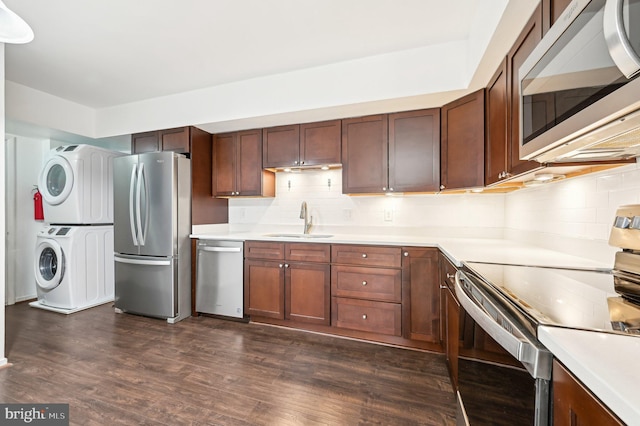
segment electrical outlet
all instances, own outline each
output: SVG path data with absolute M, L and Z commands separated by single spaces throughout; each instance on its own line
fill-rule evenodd
M 352 219 L 352 209 L 343 209 L 343 217 L 345 221 L 351 221 Z
M 384 212 L 384 220 L 387 221 L 393 221 L 393 210 L 391 209 L 385 209 Z

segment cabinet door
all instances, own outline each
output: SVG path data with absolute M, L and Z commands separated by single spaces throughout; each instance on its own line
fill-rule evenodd
M 445 354 L 454 390 L 457 390 L 458 386 L 458 359 L 460 343 L 460 305 L 451 289 L 447 287 L 444 290 L 446 301 L 446 341 Z
M 263 139 L 263 153 L 262 166 L 266 168 L 287 167 L 298 166 L 300 158 L 299 146 L 300 136 L 300 125 L 289 125 L 263 129 L 262 137 Z
M 437 191 L 439 187 L 440 169 L 440 158 L 439 154 L 440 142 L 440 114 L 439 109 L 430 109 L 392 114 L 388 115 L 389 147 L 388 171 L 389 175 L 389 191 L 398 192 L 422 192 Z
M 622 425 L 623 423 L 587 389 L 561 364 L 556 360 L 553 361 L 553 426 L 595 425 L 602 426 L 613 425 Z
M 180 128 L 168 129 L 160 131 L 160 143 L 162 151 L 174 151 L 180 153 L 190 153 L 190 127 L 182 127 Z
M 192 225 L 207 224 L 228 223 L 228 200 L 223 198 L 214 198 L 212 186 L 213 170 L 212 166 L 213 154 L 212 134 L 196 128 L 192 128 L 190 137 L 191 153 L 192 195 L 191 199 L 192 205 Z
M 323 122 L 309 123 L 300 125 L 300 160 L 303 165 L 328 165 L 341 163 L 341 120 L 335 120 Z
M 285 319 L 308 323 L 330 325 L 330 264 L 285 263 Z
M 262 195 L 262 177 L 263 173 L 262 166 L 262 132 L 259 130 L 246 131 L 238 132 L 237 137 L 236 177 L 236 195 L 248 195 L 257 196 Z
M 403 289 L 408 290 L 408 297 L 403 297 L 404 327 L 404 334 L 406 338 L 436 343 L 440 342 L 440 304 L 438 264 L 438 250 L 434 248 L 421 249 L 417 248 L 403 248 L 402 281 Z
M 386 191 L 388 182 L 388 129 L 387 114 L 342 120 L 342 131 L 343 193 L 378 193 Z
M 247 314 L 278 319 L 284 319 L 285 315 L 284 308 L 284 263 L 276 261 L 268 261 L 249 259 L 245 259 L 244 266 L 244 309 Z
M 441 189 L 460 189 L 476 187 L 482 187 L 484 183 L 484 121 L 484 89 L 475 92 L 442 107 L 441 112 L 442 129 L 441 140 Z
M 231 133 L 227 134 L 214 135 L 213 150 L 212 192 L 214 196 L 229 196 L 235 194 L 236 186 L 236 133 Z
M 542 0 L 543 28 L 543 36 L 558 19 L 562 13 L 571 2 L 571 0 Z
M 140 153 L 161 151 L 161 148 L 159 142 L 159 134 L 156 130 L 151 132 L 146 132 L 142 133 L 132 134 L 132 153 L 136 154 Z
M 517 175 L 534 169 L 539 167 L 539 163 L 535 161 L 520 160 L 519 155 L 520 125 L 520 110 L 519 99 L 520 95 L 518 70 L 523 63 L 542 38 L 542 9 L 539 4 L 507 56 L 507 70 L 509 106 L 510 115 L 508 119 L 511 124 L 509 133 L 508 156 L 508 169 L 511 174 Z
M 485 175 L 485 185 L 489 185 L 503 179 L 507 169 L 508 120 L 507 73 L 507 62 L 506 57 L 491 80 L 487 88 L 485 114 L 486 112 L 486 130 Z

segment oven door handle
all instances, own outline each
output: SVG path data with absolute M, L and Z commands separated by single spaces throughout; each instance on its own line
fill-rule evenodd
M 549 380 L 551 376 L 551 371 L 543 371 L 539 368 L 546 363 L 539 363 L 540 356 L 551 356 L 549 352 L 543 353 L 533 340 L 526 335 L 514 320 L 510 319 L 508 314 L 496 303 L 492 303 L 491 297 L 482 289 L 476 286 L 474 288 L 475 297 L 482 299 L 478 301 L 472 299 L 463 287 L 462 281 L 468 279 L 460 269 L 455 275 L 455 291 L 459 301 L 465 310 L 476 322 L 486 332 L 508 352 L 523 364 L 533 377 Z M 500 319 L 494 318 L 494 315 L 498 315 Z M 494 314 L 489 313 L 490 309 Z

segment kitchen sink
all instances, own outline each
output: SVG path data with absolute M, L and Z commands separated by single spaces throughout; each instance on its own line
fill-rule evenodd
M 264 236 L 269 237 L 292 238 L 299 238 L 303 239 L 312 238 L 328 238 L 333 237 L 333 235 L 327 234 L 304 234 L 284 233 L 274 233 L 270 234 L 264 234 Z

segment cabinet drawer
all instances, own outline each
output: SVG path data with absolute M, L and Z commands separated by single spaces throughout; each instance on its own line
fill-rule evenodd
M 311 262 L 324 263 L 330 263 L 330 244 L 306 243 L 285 243 L 285 259 L 289 261 Z
M 335 263 L 356 265 L 399 268 L 401 267 L 401 247 L 384 247 L 360 245 L 332 245 L 332 262 Z
M 390 269 L 361 267 L 334 265 L 332 268 L 332 295 L 337 296 L 401 303 L 401 270 L 397 269 Z
M 245 258 L 263 259 L 280 260 L 284 260 L 284 243 L 261 242 L 257 241 L 247 241 L 245 244 Z
M 440 257 L 440 278 L 441 282 L 446 284 L 447 286 L 453 290 L 455 287 L 455 274 L 457 269 L 445 256 L 441 254 Z
M 332 310 L 332 325 L 337 327 L 376 333 L 399 336 L 401 335 L 401 304 L 352 299 L 337 297 L 333 297 Z

